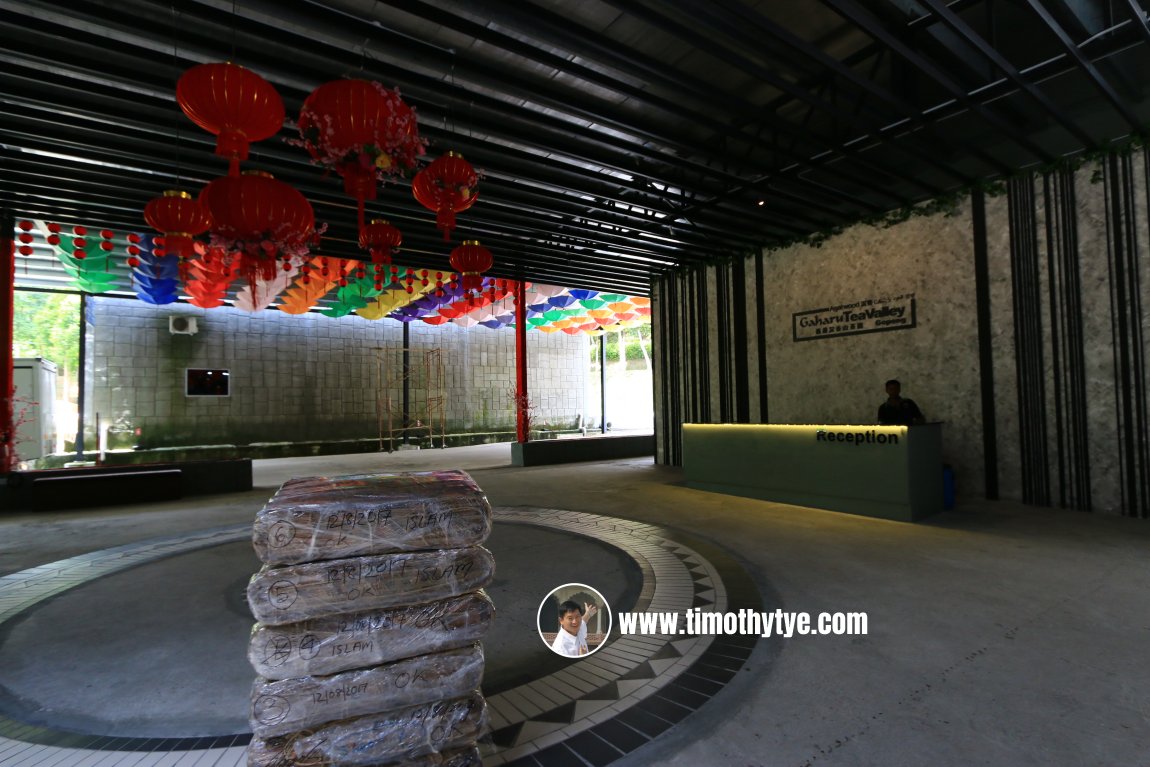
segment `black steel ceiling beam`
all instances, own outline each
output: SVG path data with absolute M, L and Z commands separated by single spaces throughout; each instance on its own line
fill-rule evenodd
M 951 94 L 953 98 L 962 103 L 968 110 L 977 115 L 1007 138 L 1043 162 L 1051 162 L 1054 157 L 1006 122 L 981 102 L 973 98 L 945 72 L 912 49 L 862 7 L 854 0 L 821 0 L 827 5 L 913 66 Z
M 760 13 L 740 4 L 723 4 L 701 5 L 691 0 L 677 0 L 672 4 L 681 12 L 687 14 L 699 25 L 709 23 L 721 25 L 723 34 L 747 47 L 762 48 L 761 33 L 772 37 L 816 64 L 826 75 L 827 84 L 833 86 L 834 75 L 852 84 L 860 91 L 876 98 L 889 107 L 883 113 L 871 108 L 872 117 L 866 120 L 867 129 L 886 144 L 899 137 L 904 139 L 896 147 L 919 162 L 934 167 L 962 184 L 969 184 L 973 179 L 941 161 L 935 153 L 920 149 L 907 141 L 923 124 L 922 116 L 911 105 L 822 52 L 783 29 Z M 925 184 L 916 176 L 905 177 L 929 196 L 938 196 L 944 190 Z M 857 156 L 844 150 L 844 142 L 839 141 L 839 151 L 846 155 Z M 852 138 L 852 142 L 865 140 L 866 136 Z M 815 109 L 820 105 L 812 100 L 810 108 Z M 860 106 L 869 104 L 865 99 L 859 99 Z
M 513 52 L 526 59 L 549 66 L 567 75 L 583 79 L 669 113 L 707 127 L 719 135 L 729 135 L 733 125 L 713 118 L 711 110 L 704 111 L 690 110 L 675 102 L 659 97 L 644 89 L 629 85 L 621 80 L 604 74 L 594 69 L 520 41 L 515 38 L 441 10 L 426 3 L 409 2 L 404 4 L 404 10 L 432 22 L 472 36 L 481 41 Z M 812 141 L 812 134 L 780 121 L 772 121 L 773 126 L 786 130 L 791 137 L 807 141 Z M 800 164 L 810 164 L 810 158 L 788 150 L 788 157 Z M 741 132 L 734 137 L 741 142 L 752 142 L 753 138 Z M 868 164 L 868 171 L 888 172 L 884 169 L 878 169 Z M 716 92 L 712 87 L 709 94 Z
M 104 210 L 105 215 L 95 222 L 85 215 L 80 223 L 128 229 L 132 231 L 149 231 L 137 209 L 124 209 L 116 186 L 97 178 L 87 178 L 79 180 L 52 177 L 50 168 L 44 168 L 40 175 L 66 196 L 51 201 L 53 206 L 68 206 L 70 198 L 83 198 L 86 207 Z M 601 259 L 603 268 L 609 267 L 638 276 L 649 271 L 658 271 L 678 264 L 674 259 L 658 259 L 659 263 L 642 263 L 628 266 L 629 259 L 621 261 L 622 254 L 609 259 Z M 446 255 L 450 247 L 428 221 L 424 233 L 414 235 L 408 230 L 407 241 L 410 245 Z M 23 194 L 34 195 L 39 187 L 35 184 L 11 183 L 5 194 L 24 215 L 32 217 L 51 217 L 51 210 L 41 211 L 19 203 Z M 362 259 L 366 256 L 351 239 L 326 238 L 324 242 L 346 242 L 350 251 L 341 257 Z M 566 252 L 549 254 L 545 249 L 534 249 L 532 256 L 536 259 L 552 259 L 558 264 L 564 263 L 568 257 Z M 588 241 L 585 248 L 588 252 L 612 248 L 613 244 Z M 497 236 L 506 229 L 501 228 L 491 233 Z M 532 238 L 518 237 L 518 241 L 527 241 Z
M 696 30 L 690 29 L 646 8 L 642 5 L 624 0 L 609 0 L 611 4 L 630 14 L 662 27 L 671 34 L 716 57 L 728 64 L 760 78 L 793 97 L 834 117 L 841 122 L 849 124 L 853 122 L 853 116 L 814 94 L 783 79 L 770 70 L 746 61 L 723 46 L 706 39 Z M 874 174 L 889 175 L 917 186 L 924 186 L 916 177 L 904 174 L 889 167 L 877 167 L 861 154 L 851 151 L 851 142 L 840 139 L 824 139 L 825 149 L 816 157 L 825 161 L 845 157 L 860 164 Z M 723 194 L 715 197 L 716 202 L 743 189 L 757 189 L 778 174 L 776 170 L 741 180 Z M 880 186 L 876 188 L 872 185 L 870 192 L 882 194 L 893 200 L 895 204 L 884 209 L 906 206 L 910 200 L 906 195 L 894 193 Z M 795 167 L 800 172 L 813 166 L 810 158 Z M 761 111 L 770 118 L 775 110 L 768 107 Z M 711 201 L 703 200 L 694 206 L 701 207 Z M 872 209 L 871 214 L 883 212 L 884 208 Z
M 568 150 L 572 156 L 585 156 L 587 151 L 585 147 L 578 147 Z M 658 153 L 653 157 L 658 159 L 661 162 L 666 162 L 669 157 L 665 154 Z M 624 151 L 631 152 L 636 148 L 629 145 L 623 145 Z M 857 194 L 852 194 L 849 199 L 853 202 L 856 202 L 860 199 Z M 708 172 L 714 172 L 711 167 L 700 168 L 695 166 L 696 169 Z M 568 125 L 564 124 L 560 126 L 564 130 L 570 129 Z M 622 166 L 623 163 L 615 162 L 616 166 Z M 602 162 L 605 164 L 609 164 L 601 159 L 596 162 Z M 531 127 L 537 130 L 538 128 L 538 124 Z M 530 132 L 530 129 L 524 129 L 524 133 Z M 600 142 L 600 152 L 601 150 L 601 140 Z M 824 192 L 827 190 L 822 190 L 820 191 Z M 504 127 L 506 131 L 506 124 Z M 525 137 L 524 140 L 528 140 Z M 835 190 L 836 192 L 841 190 Z
M 197 131 L 190 131 L 189 139 L 198 139 L 202 146 L 202 153 L 194 155 L 202 158 L 211 157 L 212 142 L 206 134 L 200 137 Z M 153 146 L 151 154 L 159 156 L 169 153 L 169 148 L 162 140 L 157 139 Z M 142 146 L 146 146 L 146 139 L 132 138 L 130 145 L 133 149 L 125 154 L 125 160 Z M 722 232 L 728 231 L 724 228 L 705 235 L 712 244 L 717 236 L 720 241 L 723 237 Z M 651 222 L 641 217 L 635 217 L 632 223 L 635 228 L 642 228 Z M 584 190 L 588 193 L 600 196 L 604 194 L 604 188 Z M 315 171 L 307 163 L 302 161 L 298 163 L 308 170 Z M 71 131 L 82 130 L 82 128 L 73 123 L 69 130 Z M 123 138 L 123 124 L 115 137 Z M 205 168 L 205 176 L 210 178 L 212 170 Z M 740 223 L 737 219 L 733 218 L 726 224 L 733 224 Z M 619 210 L 611 207 L 608 212 L 618 214 Z M 45 118 L 49 123 L 52 119 L 50 111 Z M 148 123 L 140 123 L 135 123 L 143 128 L 147 128 Z M 252 148 L 258 155 L 259 145 Z M 579 210 L 580 215 L 586 215 L 585 211 Z M 687 234 L 686 238 L 690 239 L 691 235 Z M 171 169 L 165 167 L 165 172 Z M 272 146 L 277 146 L 273 141 Z
M 788 152 L 789 159 L 795 164 L 784 175 L 775 170 L 768 173 L 756 167 L 748 167 L 748 162 L 742 161 L 735 163 L 738 167 L 745 168 L 751 175 L 757 175 L 757 179 L 751 179 L 751 183 L 746 175 L 738 176 L 724 175 L 732 179 L 729 183 L 749 186 L 759 192 L 762 188 L 762 179 L 771 178 L 775 176 L 796 174 L 806 168 L 818 168 L 821 161 L 811 159 L 793 152 Z M 786 131 L 793 137 L 810 139 L 810 133 L 799 130 L 787 123 L 775 121 L 775 128 Z M 840 176 L 849 180 L 864 188 L 868 182 L 862 178 L 841 169 Z M 585 33 L 575 30 L 572 25 L 566 24 L 566 31 L 576 37 L 581 46 L 586 40 Z M 868 171 L 872 182 L 876 172 L 888 172 L 885 170 L 871 167 Z M 844 195 L 844 199 L 858 202 L 859 196 L 849 192 Z M 870 208 L 867 213 L 876 213 L 891 206 L 879 206 Z M 532 9 L 532 23 L 527 29 L 535 29 L 534 21 L 537 9 Z M 898 204 L 902 204 L 905 198 L 891 197 Z M 667 155 L 661 154 L 658 159 L 663 162 L 667 162 Z M 665 78 L 666 68 L 662 68 L 658 77 Z M 706 166 L 713 171 L 714 161 Z M 653 70 L 647 67 L 644 71 L 650 74 Z M 711 86 L 710 93 L 718 92 Z M 835 190 L 834 194 L 841 194 L 841 190 Z M 600 46 L 596 53 L 604 51 Z
M 443 72 L 448 72 L 455 65 L 455 79 L 493 90 L 529 94 L 530 101 L 561 114 L 599 124 L 632 138 L 625 142 L 631 151 L 638 151 L 643 144 L 653 143 L 688 156 L 699 153 L 698 142 L 671 132 L 667 121 L 650 120 L 643 123 L 594 101 L 571 89 L 559 93 L 556 88 L 522 76 L 515 71 L 488 65 L 476 58 L 458 54 L 452 55 L 435 46 L 402 35 L 388 34 L 388 30 L 364 24 L 374 35 L 373 42 L 383 45 L 390 59 L 385 61 L 376 53 L 363 64 L 368 71 L 382 67 L 397 68 L 397 62 L 413 56 L 432 62 Z M 275 32 L 308 41 L 314 48 L 318 31 L 321 36 L 337 36 L 336 32 L 348 33 L 346 21 L 336 12 L 313 4 L 308 12 L 298 7 L 291 9 L 278 4 L 272 12 L 277 20 Z M 418 80 L 431 92 L 439 94 L 459 89 L 457 104 L 468 98 L 475 100 L 475 95 L 442 79 L 419 76 Z M 735 164 L 736 157 L 724 158 L 721 153 L 712 152 L 707 156 Z M 394 73 L 398 79 L 411 78 L 413 73 L 405 69 Z M 506 102 L 499 102 L 501 111 L 514 112 L 520 111 Z M 257 45 L 268 46 L 270 36 L 264 30 Z M 566 122 L 563 127 L 569 132 L 579 127 L 576 123 Z M 238 9 L 241 18 L 251 13 L 250 8 Z M 354 55 L 338 47 L 335 51 L 346 57 Z
M 709 241 L 730 241 L 734 243 L 741 238 L 730 235 L 734 228 L 745 228 L 746 222 L 752 214 L 762 215 L 754 206 L 730 209 L 722 208 L 710 208 L 710 215 L 697 223 L 704 224 L 707 231 L 701 231 L 697 237 L 692 237 L 680 227 L 675 234 L 686 244 L 695 239 L 697 245 L 704 245 Z M 807 224 L 817 228 L 821 225 L 818 218 L 807 213 L 811 209 L 842 216 L 841 211 L 814 200 L 804 208 L 791 208 L 780 213 L 793 223 Z M 627 199 L 622 193 L 617 192 L 607 195 L 580 184 L 581 176 L 575 175 L 560 189 L 577 194 L 589 194 L 622 205 L 635 205 L 635 201 Z M 643 229 L 666 225 L 647 217 L 628 212 L 626 216 L 632 221 L 632 228 Z M 588 207 L 588 215 L 601 217 L 606 213 L 623 214 L 622 210 L 614 206 L 605 208 L 601 207 Z M 667 208 L 669 212 L 665 214 L 669 221 L 683 214 L 689 206 Z M 484 149 L 472 147 L 464 155 L 482 159 L 485 153 Z M 507 181 L 517 177 L 515 172 L 508 172 Z M 634 189 L 637 183 L 627 183 L 626 190 Z M 556 175 L 562 175 L 565 171 L 552 167 Z M 644 200 L 637 205 L 650 210 Z M 505 147 L 500 147 L 496 152 L 505 152 Z M 536 164 L 550 164 L 545 161 Z
M 119 201 L 115 186 L 102 189 L 97 182 L 86 182 L 79 188 L 68 186 L 68 179 L 50 179 L 65 196 L 51 201 L 48 210 L 40 210 L 32 204 L 21 204 L 26 194 L 29 199 L 36 194 L 37 187 L 19 182 L 12 184 L 4 196 L 22 217 L 40 218 L 141 232 L 149 231 L 139 218 L 115 216 Z M 588 274 L 611 275 L 632 281 L 647 279 L 647 275 L 677 266 L 677 262 L 631 265 L 618 254 L 608 258 L 597 255 L 596 251 L 611 247 L 607 245 L 588 245 L 580 249 L 587 268 L 575 271 Z M 531 268 L 539 269 L 549 264 L 560 270 L 570 264 L 572 248 L 540 248 L 532 238 L 517 237 L 503 229 L 489 231 L 477 229 L 485 243 L 498 242 L 514 242 L 519 250 L 529 253 Z M 425 255 L 421 265 L 438 262 L 443 269 L 452 244 L 445 243 L 429 222 L 425 232 L 414 234 L 407 231 L 404 251 Z M 323 246 L 324 253 L 352 260 L 363 260 L 367 257 L 354 240 L 336 237 L 326 237 Z M 75 211 L 74 217 L 60 216 L 60 212 L 69 209 L 68 192 L 71 188 L 73 196 L 85 198 L 85 211 Z M 93 208 L 104 209 L 108 214 L 93 222 L 87 212 Z
M 1083 148 L 1089 148 L 1097 142 L 1071 119 L 1048 97 L 1038 87 L 1021 77 L 1016 67 L 943 3 L 939 0 L 919 0 L 943 21 L 945 25 L 959 35 L 1056 120 L 1079 141 Z
M 56 137 L 53 141 L 63 147 L 73 142 L 73 134 L 91 130 L 96 135 L 109 139 L 113 137 L 124 145 L 125 149 L 118 153 L 110 144 L 104 142 L 110 157 L 105 159 L 116 158 L 126 163 L 133 161 L 141 149 L 150 156 L 162 157 L 172 148 L 163 136 L 152 138 L 150 144 L 147 135 L 148 123 L 125 119 L 115 133 L 101 134 L 98 128 L 89 129 L 84 125 L 72 120 L 67 129 L 69 135 Z M 53 111 L 47 107 L 42 107 L 46 114 L 38 123 L 35 117 L 26 114 L 22 119 L 28 123 L 25 133 L 29 136 L 42 137 L 51 137 L 52 128 L 60 125 L 54 122 Z M 202 142 L 202 151 L 187 154 L 199 160 L 216 159 L 211 153 L 213 144 L 205 133 L 203 137 L 192 134 Z M 174 174 L 182 168 L 179 164 L 167 165 L 162 161 L 154 163 L 152 167 L 161 172 Z M 208 180 L 213 176 L 213 170 L 209 165 L 197 165 L 201 177 Z M 638 229 L 651 222 L 641 217 L 631 215 L 631 225 Z M 300 164 L 306 173 L 314 174 L 319 172 L 302 158 Z M 585 189 L 586 194 L 602 196 L 606 189 Z M 126 130 L 129 126 L 144 131 L 144 135 L 132 135 Z M 618 209 L 611 208 L 601 212 L 620 218 Z M 594 215 L 592 210 L 579 208 L 575 211 L 584 216 Z M 722 229 L 709 236 L 723 239 Z M 695 238 L 689 234 L 684 246 Z M 221 160 L 218 174 L 224 171 Z M 703 245 L 705 240 L 701 239 L 695 245 Z M 193 171 L 189 164 L 188 171 Z
M 490 98 L 477 99 L 475 95 L 458 86 L 449 86 L 439 80 L 423 77 L 419 83 L 428 90 L 441 94 L 444 88 L 454 89 L 454 98 L 466 98 L 481 102 L 481 108 L 487 107 L 498 113 L 513 113 L 529 122 L 527 126 L 517 135 L 524 144 L 531 146 L 534 142 L 529 138 L 541 128 L 551 130 L 551 138 L 575 138 L 578 144 L 578 137 L 573 135 L 572 126 L 569 122 L 547 117 L 525 109 L 517 108 Z M 694 162 L 684 163 L 678 158 L 672 158 L 663 153 L 655 152 L 621 139 L 610 142 L 618 149 L 631 156 L 640 155 L 654 162 L 678 164 L 693 168 L 704 175 L 713 173 L 713 167 L 704 163 Z M 602 164 L 609 167 L 614 166 L 622 172 L 634 172 L 635 168 L 619 161 L 603 160 Z M 593 156 L 586 146 L 578 146 L 568 151 L 572 157 L 584 157 Z M 286 79 L 285 75 L 273 63 L 265 69 L 274 71 L 276 75 L 261 72 L 273 79 Z M 137 71 L 150 71 L 141 60 L 137 65 Z M 604 139 L 598 138 L 594 143 L 602 148 Z M 504 133 L 516 134 L 507 130 L 504 123 L 501 128 Z M 325 60 L 331 69 L 336 62 Z M 306 54 L 298 53 L 297 58 L 306 58 Z M 174 76 L 171 89 L 174 93 Z M 312 67 L 319 62 L 311 62 Z M 300 61 L 304 66 L 308 62 Z M 382 62 L 373 61 L 376 65 Z M 189 130 L 195 129 L 188 125 Z
M 771 36 L 816 63 L 820 67 L 854 85 L 857 90 L 887 103 L 897 113 L 889 118 L 892 123 L 880 129 L 880 133 L 892 133 L 896 138 L 907 137 L 916 137 L 916 131 L 925 129 L 930 133 L 931 126 L 919 109 L 887 88 L 881 86 L 871 78 L 864 77 L 849 66 L 795 35 L 761 14 L 757 14 L 747 7 L 736 4 L 729 9 L 737 14 L 744 24 L 749 24 Z M 914 157 L 946 172 L 965 186 L 973 181 L 971 177 L 936 159 L 937 147 L 916 147 L 906 149 Z M 980 155 L 990 164 L 995 163 L 977 147 L 963 143 L 962 148 Z
M 1120 2 L 1127 11 L 1144 43 L 1150 48 L 1150 20 L 1148 17 L 1147 11 L 1138 5 L 1138 0 L 1124 0 L 1124 2 Z
M 1126 24 L 1126 20 L 1116 24 L 1115 13 L 1122 15 L 1120 10 L 1114 8 L 1115 2 L 1110 2 L 1102 9 L 1109 25 L 1104 31 L 1088 27 L 1082 16 L 1090 4 L 1064 3 L 1047 8 L 1059 22 L 1063 29 L 1071 39 L 1089 39 L 1100 35 L 1104 36 L 1112 34 L 1116 28 Z M 1103 76 L 1125 99 L 1132 98 L 1144 92 L 1142 85 L 1144 78 L 1141 71 L 1129 72 L 1107 59 L 1095 62 Z M 1081 48 L 1076 42 L 1076 47 Z
M 170 153 L 170 148 L 161 136 L 155 140 L 149 153 L 155 156 L 162 156 Z M 132 137 L 129 145 L 132 149 L 124 153 L 125 160 L 131 157 L 142 147 L 147 148 L 147 138 Z M 115 135 L 118 139 L 123 138 L 125 125 L 130 122 L 142 130 L 150 130 L 149 122 L 129 121 L 126 117 Z M 197 136 L 197 132 L 192 131 L 190 137 L 200 138 L 203 146 L 203 156 L 210 157 L 212 143 L 206 134 L 201 137 Z M 599 189 L 585 189 L 586 193 L 602 197 L 605 191 L 609 191 L 610 185 L 606 186 L 600 185 Z M 651 222 L 639 217 L 635 217 L 633 224 L 637 229 Z M 71 132 L 84 130 L 83 126 L 77 124 L 73 121 L 67 129 Z M 53 112 L 47 107 L 43 107 L 46 111 L 45 120 L 50 124 L 53 118 Z M 308 163 L 300 161 L 302 166 L 314 172 L 313 168 Z M 611 209 L 610 213 L 617 214 L 617 209 Z M 61 139 L 62 143 L 66 143 L 66 139 Z M 254 148 L 258 153 L 258 146 Z M 303 158 L 302 152 L 299 157 Z
M 68 139 L 50 137 L 51 124 L 39 124 L 31 118 L 23 117 L 17 122 L 27 124 L 23 134 L 11 136 L 33 149 L 36 141 L 46 141 L 45 150 L 55 147 L 66 148 Z M 132 185 L 148 193 L 138 200 L 139 204 L 130 207 L 137 219 L 147 199 L 165 189 L 173 186 L 169 177 L 158 181 L 155 177 L 149 177 L 148 169 L 143 168 L 138 171 L 144 175 Z M 186 185 L 195 186 L 204 183 L 213 176 L 211 169 L 190 166 L 184 169 Z M 684 246 L 666 246 L 657 242 L 651 244 L 650 258 L 666 258 L 673 250 L 680 250 Z M 633 241 L 620 237 L 605 242 L 601 236 L 595 246 L 601 247 L 628 248 Z M 534 223 L 529 210 L 526 215 L 508 217 L 506 225 L 516 225 L 526 229 Z M 313 179 L 309 186 L 301 186 L 301 190 L 317 204 L 321 204 L 316 190 L 320 189 L 318 177 Z M 626 226 L 639 230 L 644 221 L 637 219 L 639 224 L 622 220 L 612 221 L 613 226 Z M 543 211 L 553 210 L 556 206 L 554 199 L 542 199 Z M 587 214 L 584 206 L 577 204 L 570 213 L 586 218 Z M 123 181 L 122 171 L 108 170 L 109 184 L 114 178 Z M 407 199 L 407 208 L 420 210 L 423 216 L 431 215 Z M 476 217 L 476 210 L 460 218 L 465 221 Z M 60 164 L 54 166 L 45 159 L 46 169 L 60 169 Z M 128 136 L 133 145 L 141 145 L 141 140 Z M 199 159 L 215 159 L 205 152 Z M 108 159 L 119 159 L 110 150 Z M 171 172 L 170 168 L 160 167 L 161 172 Z M 336 184 L 331 184 L 331 193 L 335 193 Z M 484 218 L 481 208 L 477 217 Z M 153 188 L 148 192 L 149 184 Z M 434 228 L 429 222 L 428 228 Z M 75 125 L 70 130 L 77 130 Z
M 1055 18 L 1036 0 L 1027 0 L 1027 4 L 1042 21 L 1056 38 L 1067 53 L 1073 59 L 1099 92 L 1103 95 L 1135 131 L 1143 130 L 1147 127 L 1130 111 L 1125 102 L 1113 89 L 1091 60 L 1083 55 L 1077 44 L 1073 41 Z

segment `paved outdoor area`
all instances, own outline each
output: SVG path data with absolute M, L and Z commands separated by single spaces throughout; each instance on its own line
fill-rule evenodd
M 0 766 L 242 765 L 248 735 L 234 714 L 211 721 L 208 709 L 240 711 L 251 672 L 227 647 L 243 654 L 249 622 L 235 593 L 251 563 L 243 543 L 254 512 L 287 477 L 375 470 L 465 469 L 473 475 L 497 509 L 491 548 L 505 565 L 490 590 L 506 632 L 487 649 L 493 732 L 483 746 L 488 764 L 749 765 L 1102 765 L 1143 763 L 1150 748 L 1150 667 L 1146 662 L 1149 525 L 1136 520 L 959 499 L 958 508 L 921 524 L 896 523 L 700 492 L 682 487 L 680 471 L 642 459 L 513 469 L 507 444 L 441 450 L 257 461 L 253 492 L 70 512 L 0 514 L 0 714 Z M 545 592 L 581 562 L 599 574 L 620 610 L 866 612 L 866 636 L 616 638 L 593 657 L 564 666 L 547 665 L 522 630 Z M 147 675 L 159 667 L 186 686 L 182 710 L 139 716 Z

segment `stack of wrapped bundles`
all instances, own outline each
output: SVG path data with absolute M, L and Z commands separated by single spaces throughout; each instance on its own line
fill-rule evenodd
M 494 619 L 494 607 L 482 589 L 495 575 L 492 554 L 481 546 L 492 530 L 491 508 L 480 487 L 462 470 L 292 479 L 283 485 L 256 517 L 252 544 L 264 566 L 249 582 L 247 597 L 256 622 L 249 646 L 249 659 L 259 675 L 253 686 L 248 764 L 254 767 L 342 765 L 395 765 L 405 767 L 480 767 L 476 742 L 487 726 L 486 705 L 479 689 L 485 663 L 480 640 Z

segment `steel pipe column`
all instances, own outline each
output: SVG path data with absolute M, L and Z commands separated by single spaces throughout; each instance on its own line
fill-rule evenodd
M 515 328 L 516 387 L 515 391 L 517 443 L 527 443 L 529 439 L 530 422 L 528 408 L 527 346 L 526 341 L 527 324 L 526 313 L 526 289 L 524 281 L 514 281 Z
M 16 440 L 14 410 L 14 367 L 13 360 L 14 326 L 15 258 L 15 240 L 13 234 L 15 223 L 13 214 L 8 211 L 0 211 L 0 294 L 4 299 L 0 309 L 0 362 L 0 474 L 6 474 L 14 470 L 16 465 L 15 444 Z

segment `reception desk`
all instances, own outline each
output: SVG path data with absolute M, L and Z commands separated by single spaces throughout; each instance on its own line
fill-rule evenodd
M 683 467 L 688 487 L 773 501 L 902 521 L 913 521 L 940 511 L 943 506 L 942 444 L 941 423 L 914 426 L 823 425 L 683 424 Z

